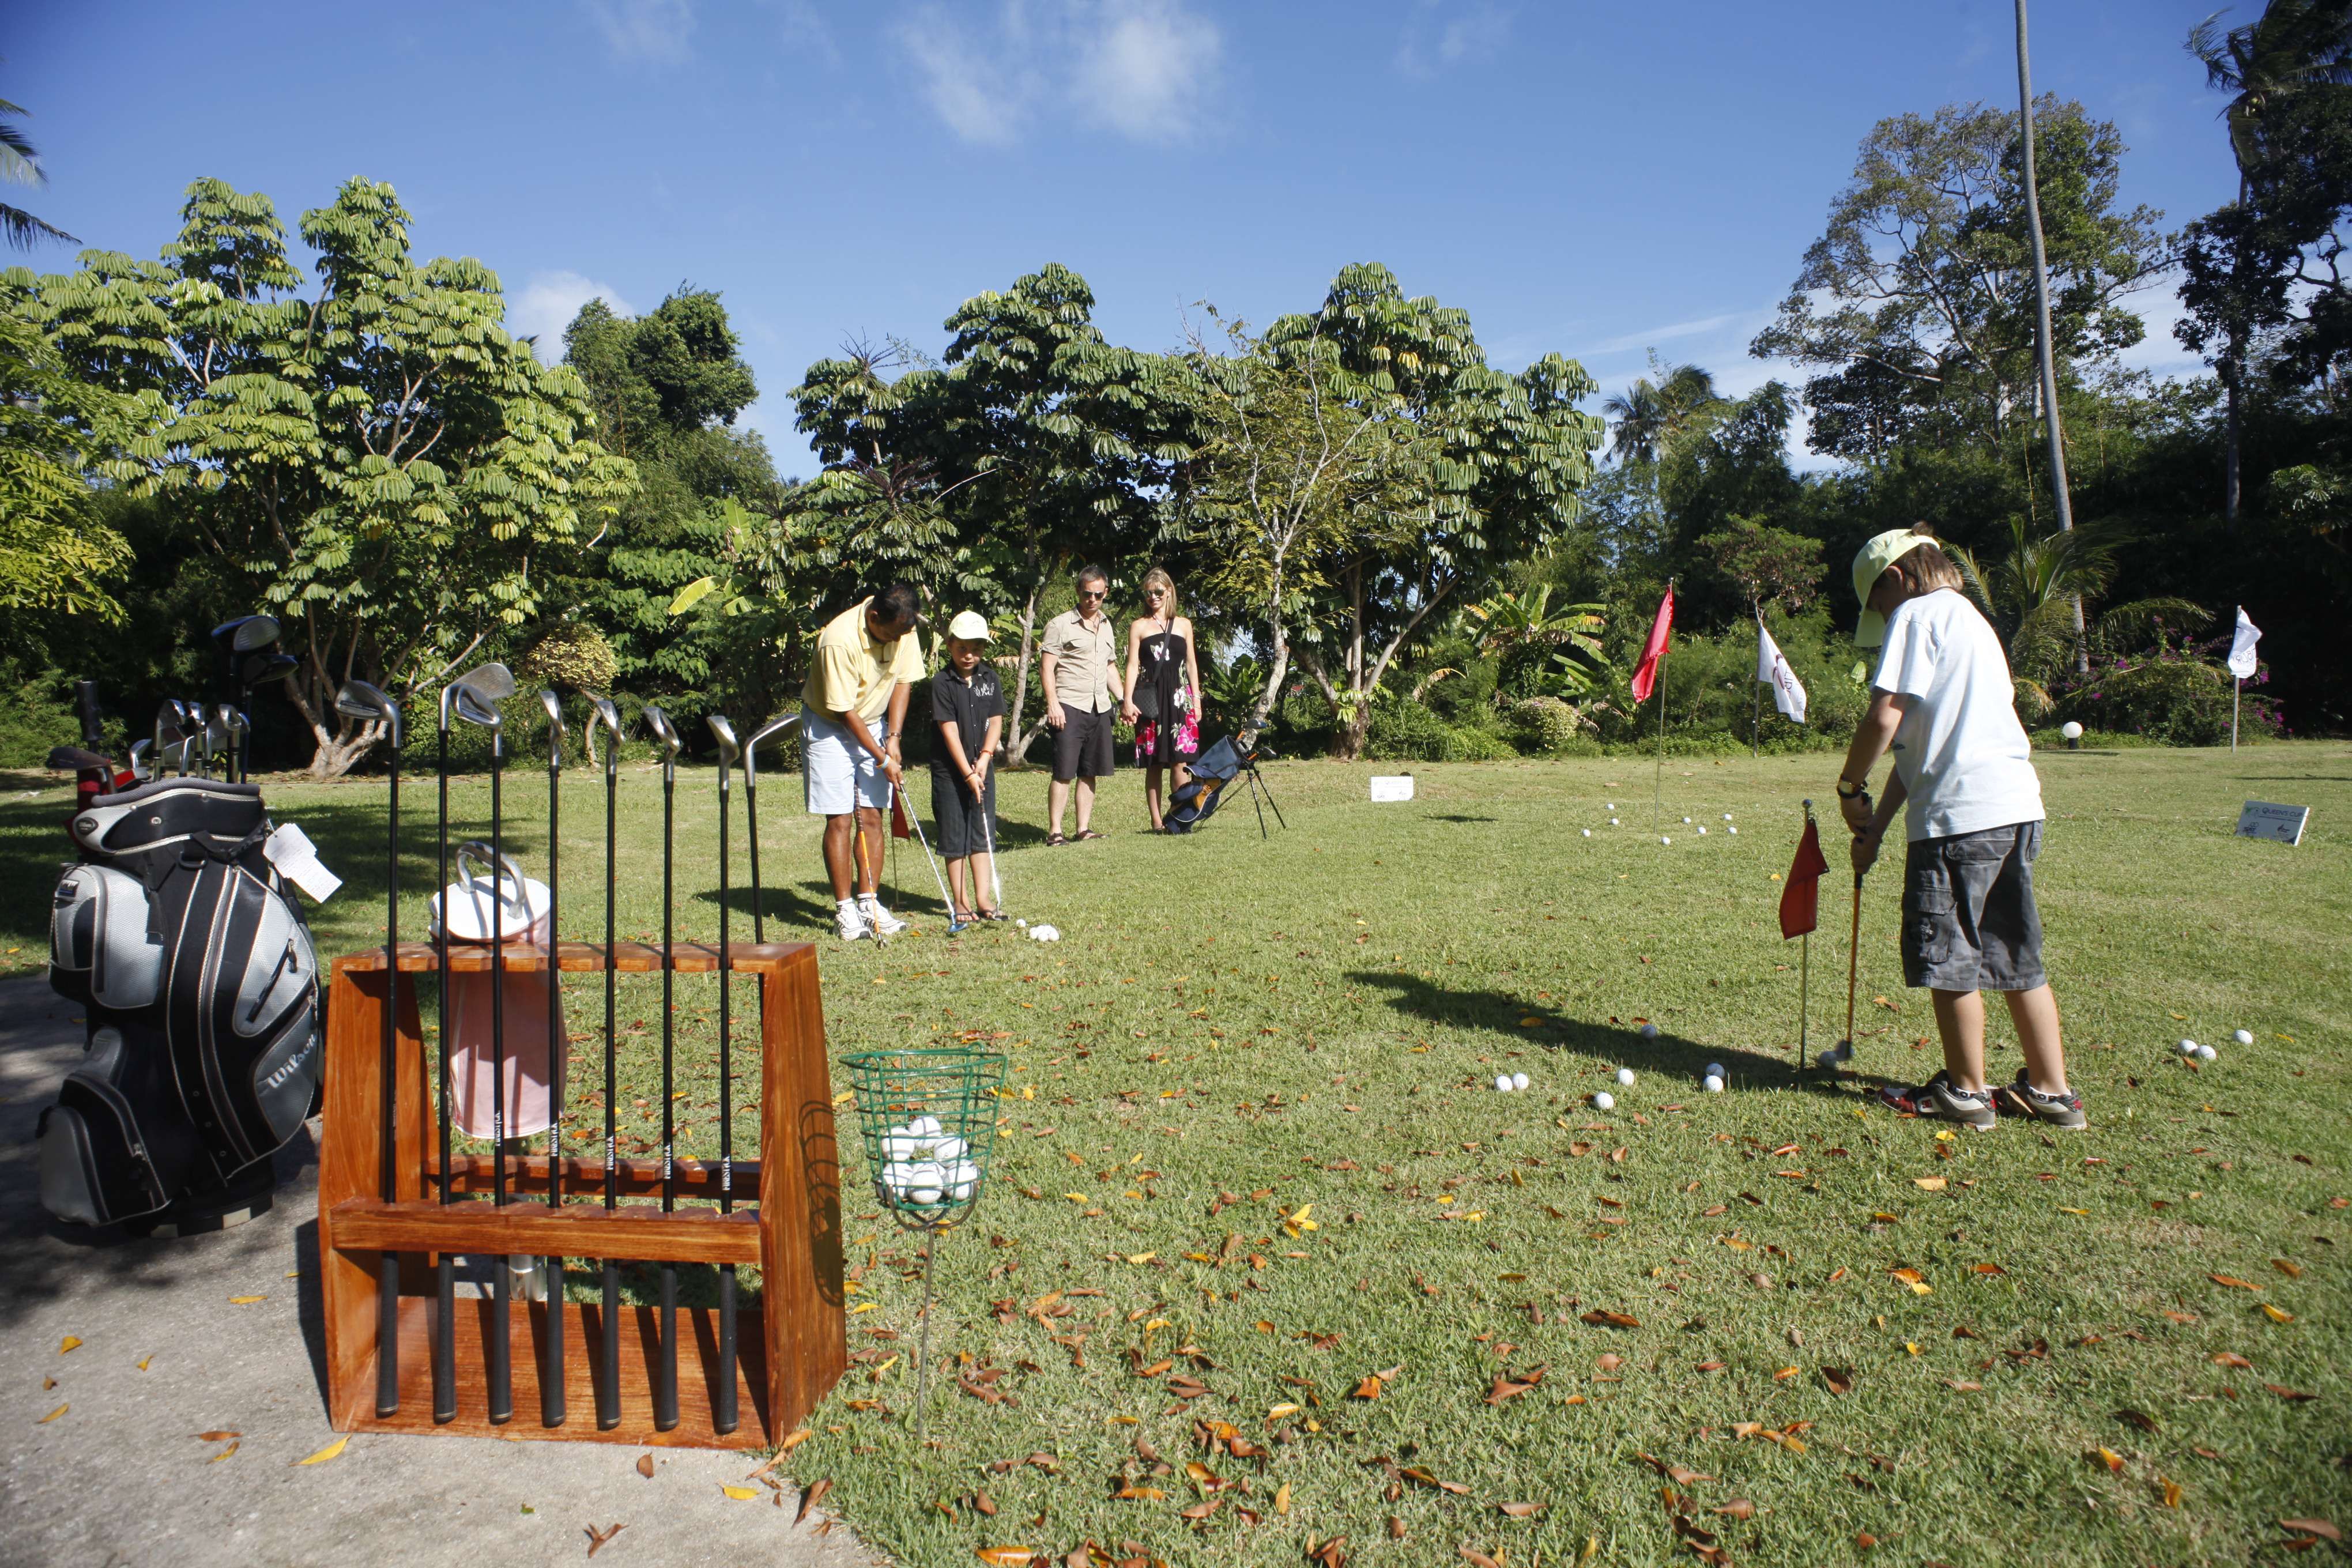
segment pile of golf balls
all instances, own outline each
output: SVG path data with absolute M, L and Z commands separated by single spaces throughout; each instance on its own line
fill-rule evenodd
M 1605 1091 L 1597 1091 L 1591 1097 L 1591 1102 L 1595 1110 L 1605 1111 L 1613 1109 L 1615 1102 L 1612 1095 Z
M 1531 1081 L 1524 1071 L 1508 1074 L 1497 1074 L 1494 1080 L 1494 1088 L 1498 1092 L 1509 1092 L 1528 1089 Z
M 1061 935 L 1057 928 L 1052 924 L 1042 923 L 1026 929 L 1031 940 L 1046 942 L 1059 942 Z
M 1636 1080 L 1636 1076 L 1631 1068 L 1620 1068 L 1615 1074 L 1616 1080 L 1621 1087 L 1630 1088 L 1633 1086 Z
M 2213 1047 L 2198 1043 L 2192 1039 L 2183 1038 L 2179 1043 L 2177 1049 L 2182 1058 L 2210 1061 L 2216 1059 L 2218 1054 Z
M 1727 1082 L 1727 1073 L 1720 1063 L 1711 1062 L 1706 1066 L 1702 1080 L 1702 1089 L 1708 1093 L 1719 1093 L 1724 1091 Z
M 884 1204 L 899 1203 L 922 1206 L 971 1199 L 981 1175 L 976 1163 L 965 1157 L 968 1149 L 962 1138 L 945 1133 L 938 1119 L 926 1115 L 888 1130 L 881 1139 L 885 1163 L 877 1180 L 877 1195 Z

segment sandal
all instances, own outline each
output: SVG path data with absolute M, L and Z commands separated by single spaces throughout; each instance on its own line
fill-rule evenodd
M 995 922 L 1003 922 L 1011 918 L 1001 909 L 983 909 L 977 912 L 976 918 L 981 921 Z
M 1059 831 L 1049 835 L 1045 842 L 1048 847 L 1055 847 L 1066 844 L 1068 840 Z
M 1078 838 L 1082 840 L 1094 840 L 1105 838 L 1105 835 L 1089 827 L 1077 835 Z

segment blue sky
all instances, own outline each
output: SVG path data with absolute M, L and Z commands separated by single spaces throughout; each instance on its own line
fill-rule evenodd
M 963 298 L 1056 260 L 1088 278 L 1108 334 L 1143 348 L 1174 344 L 1187 307 L 1202 299 L 1255 321 L 1314 306 L 1341 265 L 1381 260 L 1413 291 L 1466 308 L 1493 360 L 1513 368 L 1551 350 L 1580 359 L 1609 390 L 1642 371 L 1646 350 L 1706 365 L 1737 392 L 1776 373 L 1745 350 L 1783 294 L 1874 120 L 1961 100 L 2016 101 L 2009 0 L 1614 5 L 1438 0 L 1240 5 L 1201 0 L 1019 0 L 822 5 L 801 0 L 551 0 L 381 6 L 18 1 L 0 49 L 0 96 L 22 103 L 52 183 L 26 204 L 88 244 L 152 257 L 174 231 L 184 186 L 203 174 L 273 195 L 289 224 L 354 174 L 394 183 L 413 215 L 419 250 L 478 256 L 501 274 L 515 330 L 555 336 L 586 297 L 646 310 L 682 280 L 722 290 L 764 394 L 750 421 L 767 433 L 787 474 L 814 469 L 784 395 L 805 366 L 850 338 L 901 334 L 936 350 L 940 322 Z M 2034 83 L 2116 121 L 2129 145 L 2124 199 L 2163 209 L 2169 228 L 2228 198 L 2234 182 L 2212 95 L 2180 43 L 2213 0 L 2037 0 Z M 2152 332 L 2134 362 L 2169 374 L 2196 368 L 2170 341 L 2168 289 L 2140 297 Z M 29 258 L 44 269 L 68 264 L 61 247 Z

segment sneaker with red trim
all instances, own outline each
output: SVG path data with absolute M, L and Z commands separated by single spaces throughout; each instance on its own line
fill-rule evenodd
M 2080 1099 L 2071 1089 L 2056 1094 L 2046 1094 L 2032 1085 L 2029 1073 L 2021 1068 L 2013 1083 L 2000 1086 L 1994 1093 L 2000 1110 L 2016 1115 L 2030 1115 L 2052 1129 L 2066 1131 L 2084 1131 L 2088 1122 Z
M 1915 1086 L 1888 1085 L 1879 1092 L 1882 1102 L 1903 1113 L 1953 1121 L 1979 1132 L 1992 1130 L 1998 1122 L 1992 1097 L 1989 1091 L 1970 1092 L 1955 1087 L 1948 1071 L 1940 1071 L 1925 1084 Z

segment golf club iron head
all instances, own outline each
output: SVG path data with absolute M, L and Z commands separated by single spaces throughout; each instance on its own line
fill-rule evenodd
M 585 731 L 584 738 L 591 763 L 596 761 L 595 732 L 601 727 L 608 732 L 610 739 L 604 763 L 608 773 L 617 766 L 618 754 L 623 740 L 623 723 L 617 706 L 608 698 L 596 698 L 592 700 L 593 714 Z
M 761 743 L 797 725 L 801 716 L 797 713 L 774 717 L 754 731 L 743 744 L 742 753 L 747 786 L 756 788 L 756 754 Z
M 551 769 L 560 768 L 562 761 L 562 751 L 565 727 L 561 696 L 553 689 L 542 689 L 538 696 L 549 721 L 548 759 Z
M 344 684 L 336 696 L 336 709 L 339 713 L 368 722 L 379 722 L 385 725 L 390 744 L 395 752 L 404 744 L 404 731 L 400 710 L 396 703 L 373 685 L 354 679 Z
M 513 675 L 503 663 L 492 662 L 476 668 L 448 683 L 440 693 L 439 716 L 441 729 L 447 729 L 452 706 L 461 693 L 471 695 L 478 711 L 486 709 L 494 710 L 494 705 L 511 697 L 516 689 Z M 481 719 L 472 719 L 467 721 L 483 723 Z
M 291 656 L 278 652 L 264 651 L 238 656 L 236 671 L 238 684 L 247 689 L 285 680 L 298 666 L 299 661 Z
M 643 717 L 651 737 L 663 752 L 663 763 L 666 781 L 674 779 L 677 757 L 682 749 L 682 742 L 672 723 L 659 706 L 649 703 L 643 709 Z
M 719 746 L 720 777 L 722 789 L 731 767 L 742 752 L 730 721 L 719 715 L 709 715 L 706 721 Z
M 152 740 L 143 738 L 133 742 L 129 753 L 129 766 L 135 779 L 143 782 L 152 776 L 147 758 L 154 744 Z

